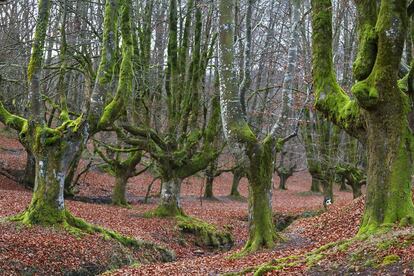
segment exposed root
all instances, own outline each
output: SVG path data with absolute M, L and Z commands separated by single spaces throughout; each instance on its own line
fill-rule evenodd
M 29 226 L 34 225 L 38 225 L 60 227 L 72 234 L 78 236 L 82 236 L 86 234 L 100 233 L 105 239 L 112 239 L 117 241 L 124 246 L 131 247 L 134 249 L 152 249 L 158 252 L 162 261 L 171 261 L 175 259 L 175 255 L 172 251 L 152 243 L 125 236 L 115 231 L 106 229 L 102 227 L 88 223 L 82 219 L 73 216 L 70 212 L 65 209 L 56 213 L 56 214 L 41 218 L 38 213 L 29 208 L 28 210 L 18 215 L 9 218 L 10 221 L 18 222 Z
M 233 244 L 233 238 L 230 232 L 224 231 L 219 230 L 214 226 L 201 220 L 187 216 L 180 215 L 176 216 L 177 224 L 177 228 L 184 233 L 190 233 L 196 235 L 196 243 L 201 246 L 207 246 L 217 248 L 225 248 L 229 249 Z

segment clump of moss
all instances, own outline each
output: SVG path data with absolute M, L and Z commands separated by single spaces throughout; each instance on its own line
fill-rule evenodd
M 400 257 L 398 255 L 393 254 L 385 256 L 381 264 L 381 266 L 385 266 L 396 263 L 396 262 L 400 261 Z
M 196 237 L 196 243 L 201 246 L 207 246 L 215 248 L 230 248 L 233 244 L 233 238 L 230 232 L 218 230 L 215 226 L 205 222 L 198 219 L 187 216 L 180 215 L 176 217 L 178 230 L 182 231 L 180 232 L 194 234 Z
M 155 209 L 144 213 L 144 217 L 147 218 L 152 218 L 156 217 L 161 218 L 171 217 L 180 216 L 184 216 L 184 215 L 181 209 L 177 208 L 173 208 L 169 206 L 161 205 L 160 205 Z

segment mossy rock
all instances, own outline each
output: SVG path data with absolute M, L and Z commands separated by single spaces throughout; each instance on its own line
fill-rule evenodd
M 176 216 L 177 226 L 179 230 L 183 233 L 189 234 L 193 234 L 196 238 L 196 244 L 200 246 L 205 246 L 215 248 L 221 248 L 230 249 L 234 243 L 233 238 L 230 232 L 218 230 L 215 226 L 198 219 L 186 216 Z

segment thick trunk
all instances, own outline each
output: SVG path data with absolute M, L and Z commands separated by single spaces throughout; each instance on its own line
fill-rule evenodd
M 26 149 L 27 159 L 24 174 L 23 178 L 23 182 L 25 186 L 30 188 L 33 189 L 35 185 L 36 167 L 36 163 L 35 158 L 31 151 Z
M 181 184 L 182 180 L 178 178 L 171 178 L 167 179 L 165 177 L 162 181 L 161 186 L 162 186 L 161 191 L 160 201 L 158 207 L 153 211 L 152 211 L 150 215 L 161 217 L 173 216 L 180 215 L 184 214 L 180 202 L 180 194 Z
M 120 206 L 127 206 L 128 204 L 126 197 L 126 191 L 128 179 L 127 175 L 123 173 L 122 173 L 115 175 L 115 185 L 113 190 L 112 199 L 112 204 Z
M 271 248 L 274 246 L 277 236 L 272 219 L 272 210 L 271 201 L 272 197 L 271 190 L 272 186 L 271 181 L 271 177 L 262 175 L 257 171 L 250 170 L 248 178 L 249 178 L 249 238 L 245 246 L 245 250 L 248 252 L 253 252 L 263 247 L 267 248 Z M 260 166 L 269 166 L 268 164 L 263 164 Z M 270 170 L 274 169 L 270 166 Z
M 412 156 L 411 134 L 408 128 L 403 108 L 399 107 L 392 111 L 382 110 L 369 115 L 368 134 L 368 156 L 367 193 L 365 210 L 359 234 L 364 234 L 376 231 L 383 226 L 387 227 L 392 224 L 398 222 L 402 224 L 414 223 L 414 208 L 412 200 L 411 184 Z
M 73 160 L 75 154 L 83 142 L 82 138 L 75 135 L 65 140 L 56 141 L 52 144 L 46 145 L 41 145 L 42 137 L 36 144 L 34 154 L 36 163 L 35 170 L 35 185 L 31 203 L 24 213 L 15 218 L 29 224 L 35 224 L 52 225 L 65 223 L 69 213 L 66 211 L 64 201 L 64 184 L 70 165 Z
M 231 189 L 230 196 L 236 197 L 240 197 L 240 194 L 238 190 L 239 185 L 241 178 L 242 180 L 243 174 L 243 169 L 239 168 L 236 168 L 233 172 L 233 177 Z
M 247 175 L 249 182 L 249 238 L 243 251 L 246 252 L 253 252 L 261 248 L 272 248 L 278 238 L 272 219 L 272 178 L 274 167 L 272 158 L 273 156 L 271 143 L 268 141 L 261 145 L 259 144 L 252 146 L 248 153 L 250 162 Z

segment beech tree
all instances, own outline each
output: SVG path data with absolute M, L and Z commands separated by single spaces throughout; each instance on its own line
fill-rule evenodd
M 131 31 L 130 8 L 131 2 L 126 0 L 107 0 L 105 6 L 104 27 L 100 65 L 96 74 L 96 81 L 88 104 L 80 115 L 73 115 L 68 108 L 65 88 L 59 90 L 59 116 L 56 121 L 56 126 L 48 125 L 45 119 L 43 101 L 40 82 L 42 71 L 43 56 L 51 6 L 51 0 L 39 0 L 37 21 L 32 46 L 31 58 L 28 66 L 29 98 L 29 114 L 26 118 L 10 113 L 0 102 L 0 120 L 5 124 L 17 130 L 20 138 L 29 147 L 35 158 L 36 163 L 35 172 L 35 185 L 31 203 L 23 213 L 11 219 L 28 224 L 59 225 L 73 229 L 92 231 L 100 231 L 115 237 L 114 233 L 94 227 L 71 215 L 65 207 L 63 194 L 65 179 L 68 175 L 71 164 L 85 145 L 89 137 L 112 124 L 121 112 L 125 98 L 131 93 L 132 85 L 132 67 L 133 49 Z M 122 42 L 122 60 L 119 72 L 119 77 L 116 96 L 104 107 L 104 97 L 108 90 L 112 75 L 115 62 L 114 55 L 117 44 L 116 38 L 118 18 L 120 23 Z M 63 58 L 60 66 L 64 76 L 66 63 Z M 87 85 L 84 89 L 90 89 Z
M 141 161 L 143 155 L 142 151 L 135 148 L 129 148 L 121 146 L 113 146 L 97 142 L 94 149 L 106 164 L 103 167 L 104 170 L 115 178 L 115 183 L 112 194 L 112 204 L 125 207 L 129 206 L 126 195 L 128 180 L 132 177 L 137 176 L 146 171 L 148 167 L 138 170 L 136 167 Z M 105 148 L 106 154 L 98 145 Z
M 244 51 L 244 59 L 243 80 L 239 90 L 237 83 L 234 61 L 234 1 L 222 0 L 219 3 L 219 56 L 220 98 L 221 114 L 224 134 L 234 154 L 246 171 L 249 182 L 249 238 L 244 248 L 243 253 L 253 252 L 263 247 L 271 248 L 280 237 L 275 231 L 272 220 L 271 194 L 275 152 L 279 150 L 286 141 L 295 136 L 295 132 L 285 136 L 285 131 L 288 119 L 288 115 L 283 112 L 264 139 L 259 139 L 258 135 L 254 133 L 246 118 L 246 109 L 243 92 L 246 84 L 250 82 L 251 44 L 251 19 L 254 0 L 249 0 L 245 17 L 246 31 Z M 292 95 L 286 92 L 283 96 L 283 105 L 282 110 L 288 110 L 284 106 L 292 107 Z
M 180 202 L 180 196 L 181 184 L 183 180 L 206 168 L 211 162 L 217 158 L 221 150 L 215 146 L 214 142 L 220 131 L 220 110 L 218 92 L 207 97 L 212 97 L 205 103 L 205 109 L 202 103 L 206 71 L 212 56 L 216 36 L 211 34 L 212 9 L 210 7 L 204 22 L 201 2 L 197 0 L 188 1 L 183 12 L 185 16 L 180 19 L 176 0 L 170 0 L 168 14 L 168 39 L 166 63 L 166 68 L 162 64 L 163 60 L 155 60 L 163 70 L 153 73 L 148 70 L 152 66 L 150 52 L 152 40 L 151 29 L 139 28 L 139 35 L 135 40 L 140 42 L 135 45 L 140 54 L 137 58 L 136 63 L 141 69 L 140 74 L 141 82 L 146 83 L 141 89 L 139 96 L 129 109 L 130 120 L 121 124 L 125 131 L 118 129 L 118 133 L 125 142 L 146 151 L 151 156 L 160 175 L 161 182 L 161 192 L 159 206 L 154 210 L 149 212 L 147 216 L 170 216 L 185 215 Z M 147 4 L 146 23 L 151 16 L 151 1 Z M 150 83 L 162 83 L 159 87 L 152 87 Z M 180 22 L 183 28 L 179 30 Z
M 371 234 L 399 223 L 401 225 L 414 223 L 414 209 L 411 190 L 412 158 L 412 134 L 408 124 L 407 116 L 410 110 L 408 97 L 397 85 L 398 75 L 409 19 L 407 13 L 407 0 L 387 0 L 375 1 L 371 0 L 355 1 L 357 11 L 359 44 L 357 58 L 353 67 L 354 76 L 357 82 L 351 88 L 354 99 L 349 97 L 338 84 L 332 62 L 332 4 L 330 0 L 312 0 L 313 81 L 316 94 L 316 107 L 331 121 L 367 145 L 368 159 L 366 204 L 358 235 Z

